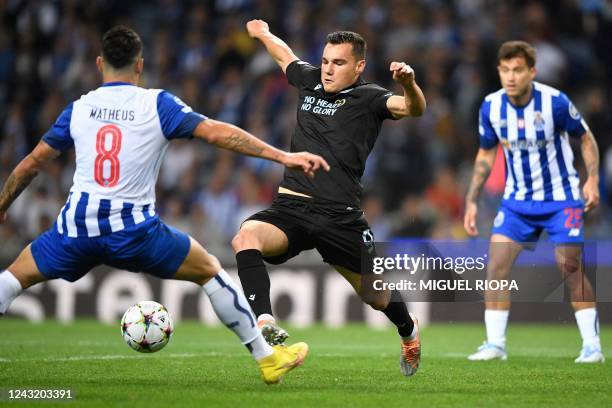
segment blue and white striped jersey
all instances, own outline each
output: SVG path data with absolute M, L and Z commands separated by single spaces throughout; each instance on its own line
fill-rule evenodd
M 488 95 L 481 105 L 479 120 L 480 146 L 486 149 L 492 148 L 501 142 L 505 155 L 507 168 L 504 201 L 509 205 L 530 202 L 557 202 L 580 201 L 579 179 L 573 164 L 573 155 L 568 136 L 580 138 L 589 128 L 577 110 L 565 94 L 552 87 L 533 81 L 532 98 L 525 106 L 514 106 L 510 101 L 504 89 Z
M 163 155 L 171 138 L 192 138 L 193 130 L 205 117 L 194 112 L 178 98 L 163 90 L 141 88 L 128 83 L 112 82 L 90 92 L 68 106 L 42 139 L 52 147 L 62 151 L 74 146 L 76 155 L 76 168 L 70 194 L 55 223 L 58 233 L 73 237 L 94 237 L 121 230 L 155 216 L 155 186 Z

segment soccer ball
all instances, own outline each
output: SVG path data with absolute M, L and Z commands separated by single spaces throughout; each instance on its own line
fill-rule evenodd
M 137 351 L 145 353 L 151 353 L 161 350 L 169 341 L 173 333 L 173 323 L 169 314 L 163 305 L 153 301 L 142 301 L 128 308 L 124 314 L 121 321 L 121 333 L 128 346 Z

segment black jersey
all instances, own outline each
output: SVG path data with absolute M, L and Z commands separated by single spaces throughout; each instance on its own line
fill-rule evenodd
M 383 120 L 393 118 L 386 106 L 387 99 L 392 95 L 390 91 L 377 85 L 365 82 L 360 79 L 352 86 L 335 94 L 326 94 L 321 83 L 321 69 L 302 61 L 295 61 L 288 65 L 286 72 L 289 82 L 299 90 L 299 103 L 297 111 L 297 125 L 291 141 L 291 152 L 305 151 L 322 156 L 327 161 L 331 168 L 330 172 L 318 171 L 312 180 L 302 172 L 286 169 L 281 186 L 297 192 L 303 193 L 320 199 L 358 206 L 362 192 L 361 178 L 365 168 L 366 160 L 374 145 L 380 131 Z

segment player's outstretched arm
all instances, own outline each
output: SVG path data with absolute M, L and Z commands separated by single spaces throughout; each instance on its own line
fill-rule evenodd
M 247 22 L 246 27 L 250 37 L 260 40 L 265 46 L 267 51 L 282 69 L 284 73 L 287 67 L 290 63 L 299 59 L 285 42 L 271 33 L 268 24 L 262 20 L 255 19 Z
M 581 150 L 587 173 L 587 179 L 584 184 L 583 189 L 583 194 L 585 202 L 585 213 L 598 206 L 600 197 L 599 190 L 599 152 L 597 143 L 593 135 L 589 130 L 581 136 Z
M 206 119 L 199 123 L 194 132 L 194 136 L 202 139 L 216 146 L 237 152 L 245 155 L 258 157 L 278 162 L 289 168 L 302 170 L 310 177 L 314 177 L 314 173 L 321 168 L 328 172 L 330 167 L 326 161 L 321 157 L 307 152 L 291 153 L 280 150 L 266 143 L 237 126 L 224 122 L 210 119 Z
M 416 117 L 420 116 L 424 113 L 426 106 L 426 101 L 422 91 L 415 81 L 415 75 L 414 71 L 410 66 L 403 62 L 392 62 L 390 65 L 390 70 L 393 74 L 393 79 L 402 86 L 404 93 L 403 97 L 394 95 L 387 99 L 387 108 L 395 118 L 402 118 L 408 116 Z
M 4 222 L 6 218 L 6 213 L 12 203 L 31 182 L 38 173 L 43 165 L 59 156 L 61 152 L 53 148 L 44 141 L 40 141 L 33 151 L 24 158 L 13 170 L 4 184 L 0 196 L 0 223 Z
M 497 147 L 489 149 L 480 148 L 476 156 L 472 178 L 470 184 L 466 198 L 466 208 L 464 218 L 464 227 L 469 236 L 478 236 L 478 231 L 476 221 L 478 208 L 477 203 L 480 192 L 490 173 L 495 161 L 497 153 Z

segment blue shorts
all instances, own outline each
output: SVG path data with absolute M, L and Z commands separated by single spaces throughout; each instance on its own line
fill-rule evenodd
M 48 279 L 60 278 L 72 282 L 78 280 L 94 267 L 102 264 L 135 272 L 144 272 L 162 278 L 172 278 L 185 259 L 190 249 L 190 240 L 188 235 L 166 225 L 157 216 L 143 222 L 120 231 L 96 237 L 86 238 L 73 238 L 59 234 L 55 225 L 35 240 L 31 246 L 32 255 L 40 272 Z
M 520 243 L 532 243 L 537 241 L 542 231 L 546 231 L 551 242 L 560 244 L 565 243 L 584 243 L 583 215 L 584 207 L 582 203 L 573 203 L 565 208 L 558 205 L 552 205 L 547 211 L 543 205 L 540 211 L 521 211 L 516 205 L 510 206 L 502 203 L 494 220 L 492 234 L 500 234 Z

